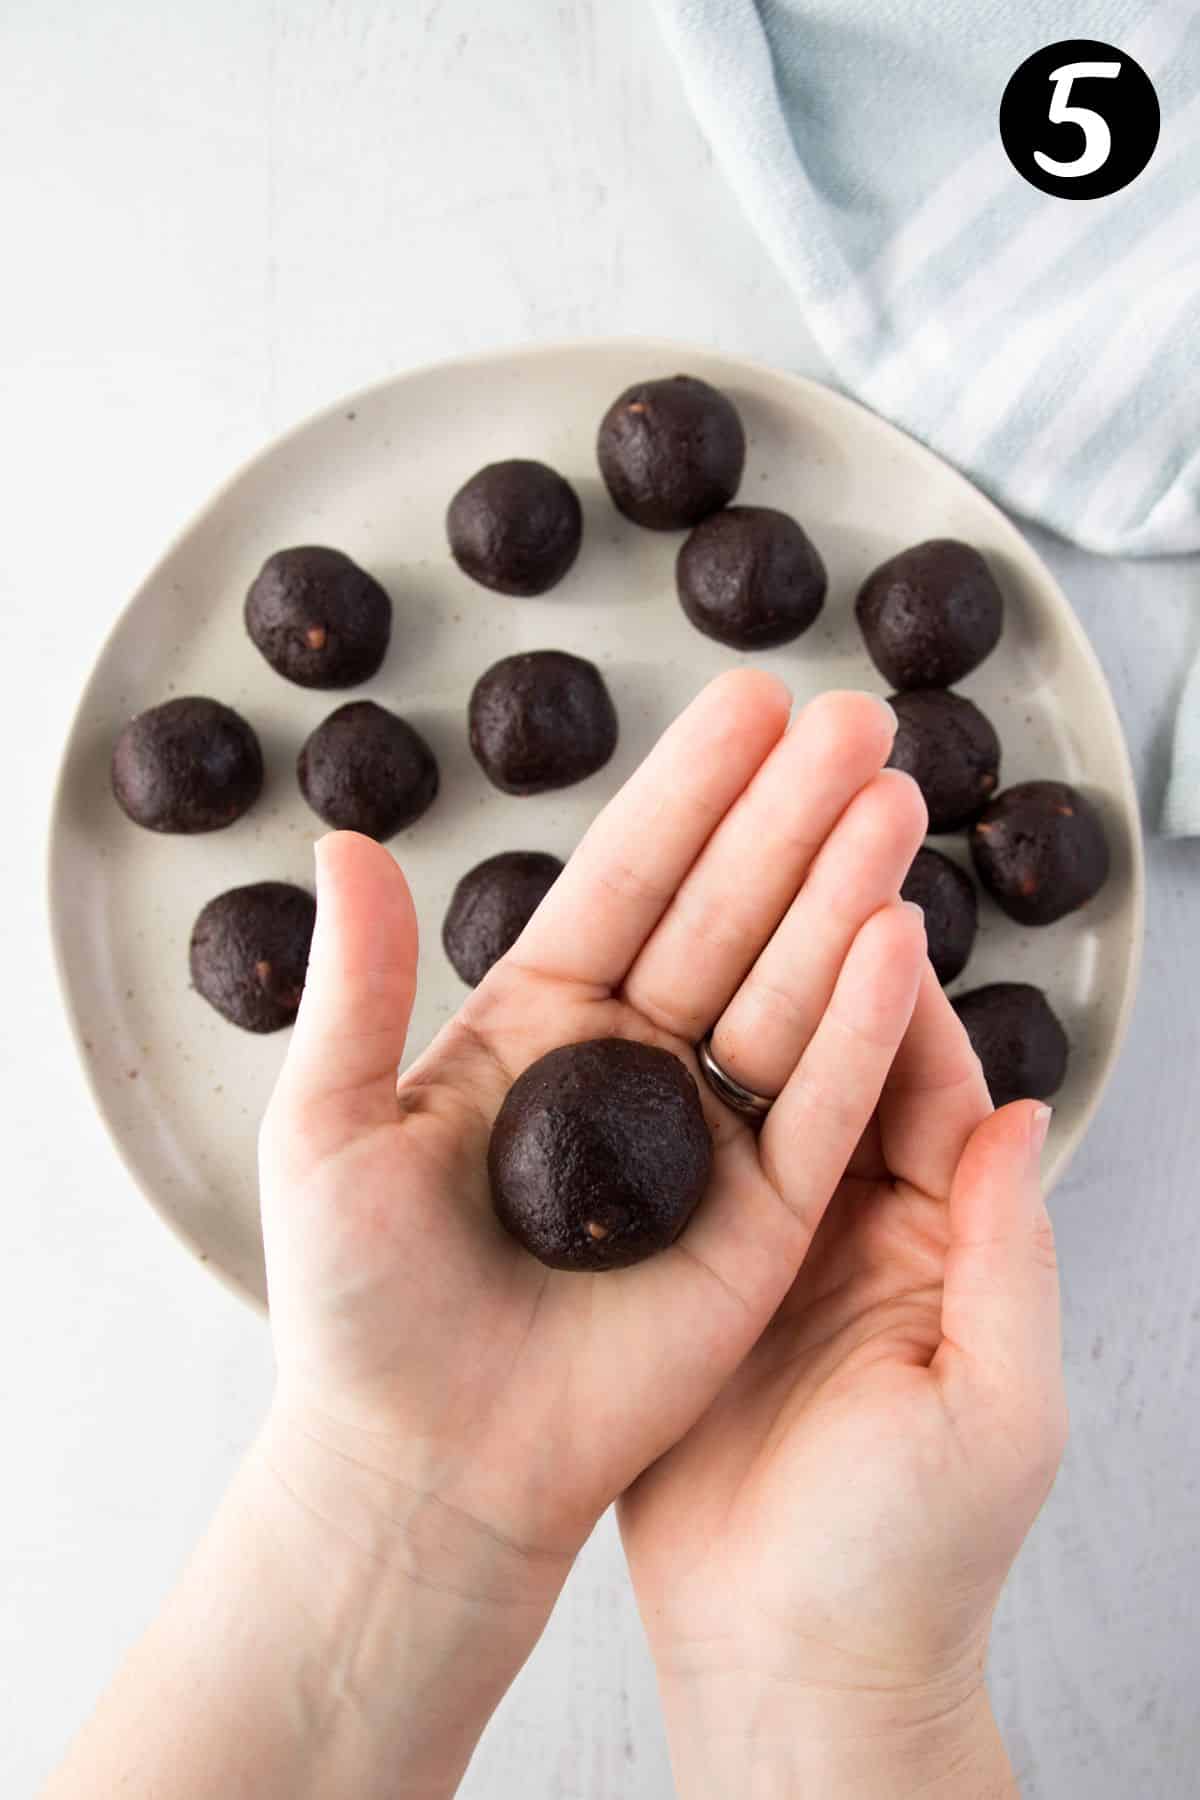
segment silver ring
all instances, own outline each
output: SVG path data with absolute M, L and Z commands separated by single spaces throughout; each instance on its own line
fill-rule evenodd
M 712 1092 L 729 1108 L 743 1117 L 761 1122 L 773 1104 L 773 1098 L 760 1095 L 744 1087 L 723 1069 L 711 1052 L 711 1031 L 695 1048 L 701 1072 Z

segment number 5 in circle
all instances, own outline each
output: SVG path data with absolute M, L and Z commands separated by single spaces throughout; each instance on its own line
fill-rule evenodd
M 1112 142 L 1109 124 L 1102 115 L 1092 109 L 1069 104 L 1072 83 L 1077 79 L 1092 78 L 1116 79 L 1123 65 L 1118 61 L 1081 61 L 1062 65 L 1051 71 L 1049 77 L 1054 89 L 1049 105 L 1048 118 L 1051 123 L 1074 123 L 1083 130 L 1085 142 L 1079 156 L 1068 161 L 1056 160 L 1038 149 L 1033 151 L 1034 161 L 1048 174 L 1061 178 L 1076 179 L 1093 174 L 1103 167 L 1110 155 Z
M 1075 202 L 1105 198 L 1125 188 L 1148 165 L 1157 144 L 1161 121 L 1159 102 L 1151 79 L 1139 63 L 1122 48 L 1096 39 L 1076 38 L 1049 43 L 1026 58 L 1010 76 L 999 103 L 998 124 L 1004 152 L 1021 178 L 1039 192 Z M 1092 105 L 1072 104 L 1072 95 L 1086 95 Z

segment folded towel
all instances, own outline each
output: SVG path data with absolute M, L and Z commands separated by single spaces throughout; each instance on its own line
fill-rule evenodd
M 1185 0 L 1093 0 L 1085 18 L 1063 0 L 657 0 L 661 22 L 700 119 L 742 202 L 796 291 L 804 317 L 846 387 L 959 465 L 1003 504 L 1100 553 L 1139 556 L 1200 551 L 1200 14 Z M 1032 52 L 1085 32 L 1137 60 L 1155 86 L 1162 114 L 1161 139 L 1146 169 L 1109 197 L 1074 201 L 1039 192 L 1009 162 L 998 131 L 999 101 L 1010 76 Z M 1164 827 L 1175 833 L 1200 833 L 1200 671 L 1186 690 Z

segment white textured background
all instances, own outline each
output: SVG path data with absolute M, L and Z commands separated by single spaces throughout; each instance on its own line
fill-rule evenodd
M 50 784 L 76 693 L 114 612 L 177 527 L 234 466 L 279 429 L 346 390 L 407 365 L 494 343 L 616 332 L 668 334 L 823 374 L 786 289 L 727 195 L 660 46 L 646 0 L 149 0 L 6 0 L 0 12 L 0 642 L 7 651 L 0 717 L 4 811 L 0 1226 L 0 1793 L 31 1795 L 197 1535 L 265 1407 L 272 1375 L 266 1329 L 186 1258 L 129 1184 L 92 1111 L 61 1020 L 46 940 L 41 868 Z M 1065 1276 L 1073 1438 L 1059 1486 L 1010 1583 L 997 1632 L 993 1680 L 999 1711 L 1028 1794 L 1042 1800 L 1186 1800 L 1200 1761 L 1200 1031 L 1200 846 L 1150 843 L 1150 934 L 1139 1014 L 1104 1112 L 1055 1202 Z M 583 1555 L 548 1632 L 487 1735 L 463 1791 L 477 1800 L 660 1800 L 672 1792 L 649 1665 L 609 1520 Z M 1037 535 L 1090 630 L 1117 695 L 1150 819 L 1159 807 L 1172 703 L 1200 626 L 1200 580 L 1183 565 L 1105 565 Z

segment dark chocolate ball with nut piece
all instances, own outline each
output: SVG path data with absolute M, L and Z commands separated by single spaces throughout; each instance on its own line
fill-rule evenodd
M 115 744 L 111 765 L 111 783 L 117 803 L 133 822 L 155 832 L 191 834 L 224 828 L 242 816 L 257 800 L 263 781 L 263 760 L 258 739 L 250 725 L 234 710 L 210 698 L 192 696 L 173 699 L 139 714 L 124 727 Z
M 303 796 L 325 822 L 335 828 L 353 830 L 382 842 L 423 815 L 438 792 L 439 772 L 435 756 L 422 736 L 404 719 L 371 701 L 349 702 L 331 713 L 309 736 L 298 755 L 297 772 Z
M 988 718 L 969 699 L 943 689 L 932 688 L 893 693 L 889 701 L 897 715 L 898 726 L 888 766 L 908 772 L 918 784 L 927 807 L 931 832 L 953 832 L 971 822 L 993 796 L 998 786 L 1001 750 L 998 737 Z
M 1048 925 L 1088 903 L 1106 882 L 1110 867 L 1109 846 L 1099 814 L 1089 801 L 1071 785 L 1055 780 L 1035 780 L 1014 785 L 997 795 L 973 826 L 969 842 L 977 874 L 986 889 L 1008 915 L 1027 927 Z
M 563 868 L 560 859 L 542 852 L 514 851 L 494 855 L 472 868 L 456 885 L 443 924 L 443 944 L 449 960 L 461 978 L 471 986 L 477 985 L 493 965 L 511 949 Z
M 977 932 L 977 896 L 970 876 L 949 858 L 927 847 L 919 850 L 901 888 L 901 897 L 920 906 L 923 910 L 929 960 L 940 983 L 944 986 L 961 973 L 969 958 Z
M 609 760 L 617 744 L 617 717 L 610 694 L 598 669 L 589 661 L 564 652 L 547 650 L 521 653 L 501 659 L 480 677 L 470 698 L 468 717 L 471 750 L 487 777 L 502 791 L 516 795 L 531 795 L 571 785 L 593 774 Z
M 1003 596 L 987 564 L 977 550 L 955 539 L 934 539 L 917 544 L 886 560 L 869 575 L 857 595 L 856 614 L 870 657 L 896 689 L 948 687 L 977 667 L 997 644 L 1003 627 Z
M 980 1060 L 993 1103 L 997 1108 L 1020 1098 L 1048 1099 L 1063 1085 L 1070 1049 L 1066 1033 L 1041 989 L 1022 983 L 998 983 L 978 988 L 956 997 L 952 1003 Z
M 555 1049 L 528 1068 L 511 1087 L 493 1127 L 488 1156 L 493 1203 L 499 1219 L 530 1253 L 552 1268 L 595 1272 L 630 1265 L 668 1247 L 684 1228 L 705 1191 L 711 1168 L 712 1146 L 694 1078 L 671 1052 L 622 1038 L 605 1038 Z
M 693 529 L 679 551 L 676 564 L 677 593 L 686 616 L 703 633 L 737 650 L 751 651 L 770 648 L 794 640 L 812 624 L 821 610 L 827 587 L 826 569 L 817 551 L 797 521 L 779 510 L 756 506 L 729 506 L 710 515 Z
M 255 1033 L 269 1033 L 293 1023 L 304 985 L 316 913 L 315 901 L 309 893 L 289 883 L 266 881 L 228 890 L 208 902 L 197 918 L 190 940 L 189 960 L 192 983 L 200 995 L 230 1022 Z
M 489 589 L 511 596 L 538 596 L 560 582 L 576 559 L 582 538 L 582 508 L 574 490 L 562 476 L 541 462 L 517 459 L 487 465 L 468 480 L 450 502 L 447 514 L 447 535 L 454 560 L 466 574 Z
M 391 633 L 392 603 L 382 586 L 341 551 L 325 547 L 305 546 L 281 550 L 269 557 L 247 592 L 244 614 L 248 634 L 271 667 L 288 680 L 307 688 L 334 689 L 357 685 L 375 674 L 383 662 Z
M 627 388 L 607 411 L 598 430 L 597 453 L 602 476 L 616 508 L 637 524 L 655 530 L 686 530 L 733 499 L 741 482 L 746 452 L 745 433 L 737 410 L 725 394 L 697 377 L 678 375 L 639 383 Z

